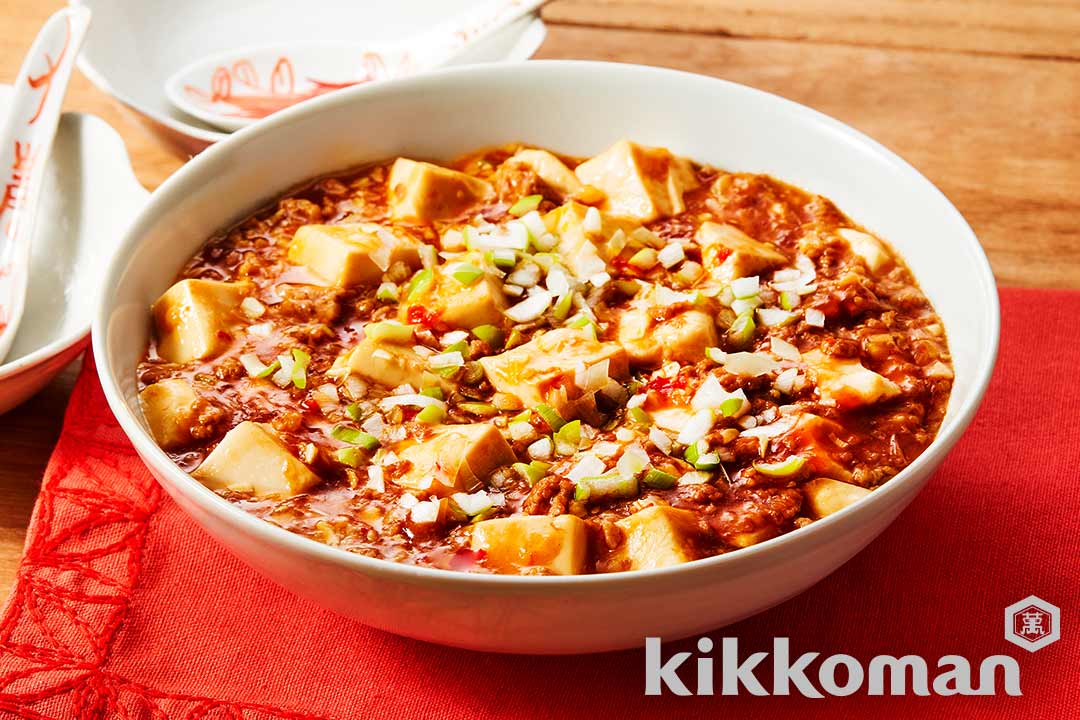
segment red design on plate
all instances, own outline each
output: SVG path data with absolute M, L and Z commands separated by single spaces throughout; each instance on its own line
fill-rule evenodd
M 218 108 L 219 113 L 232 117 L 261 118 L 295 104 L 336 90 L 377 79 L 385 75 L 385 63 L 377 53 L 365 53 L 361 59 L 362 75 L 358 80 L 343 82 L 329 82 L 306 76 L 303 81 L 309 86 L 306 90 L 298 91 L 294 67 L 290 58 L 286 56 L 279 57 L 275 64 L 269 80 L 269 85 L 264 91 L 253 63 L 247 59 L 237 60 L 231 67 L 223 65 L 215 68 L 208 91 L 192 85 L 184 85 L 185 91 L 205 101 L 219 103 L 228 108 Z M 242 94 L 234 92 L 238 84 L 259 92 Z
M 64 44 L 54 62 L 47 52 L 44 57 L 48 68 L 44 73 L 36 77 L 31 76 L 27 78 L 29 86 L 34 89 L 44 88 L 36 111 L 27 124 L 33 124 L 40 116 L 51 89 L 54 76 L 67 52 L 69 47 L 71 35 L 70 19 L 66 19 Z

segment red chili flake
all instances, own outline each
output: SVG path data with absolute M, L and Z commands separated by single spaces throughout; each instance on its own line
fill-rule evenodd
M 411 421 L 419 414 L 420 410 L 419 408 L 411 407 L 402 407 L 402 414 L 404 421 Z
M 316 401 L 312 398 L 308 397 L 302 401 L 302 405 L 309 411 L 317 414 L 321 413 L 321 409 Z
M 688 381 L 686 376 L 682 375 L 677 375 L 673 377 L 660 376 L 650 379 L 646 385 L 647 389 L 667 398 L 669 398 L 674 391 L 684 389 L 687 385 Z
M 407 317 L 409 324 L 421 326 L 430 329 L 434 328 L 438 321 L 438 314 L 421 305 L 411 305 L 407 310 Z

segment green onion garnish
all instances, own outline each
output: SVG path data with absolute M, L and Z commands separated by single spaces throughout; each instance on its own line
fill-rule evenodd
M 376 437 L 361 430 L 344 425 L 337 425 L 331 431 L 331 436 L 338 440 L 354 445 L 358 446 L 366 450 L 372 450 L 379 447 L 380 443 Z
M 553 309 L 553 317 L 558 320 L 562 320 L 567 317 L 572 306 L 573 295 L 568 292 L 560 296 Z
M 738 316 L 728 330 L 727 334 L 730 341 L 736 347 L 745 347 L 749 345 L 753 337 L 755 330 L 755 325 L 753 317 L 753 310 Z
M 542 195 L 536 194 L 523 197 L 516 202 L 509 208 L 508 213 L 516 217 L 520 217 L 538 208 L 543 198 Z
M 418 422 L 426 424 L 437 424 L 442 422 L 446 415 L 446 411 L 440 405 L 429 405 L 420 410 L 414 419 Z
M 493 325 L 487 324 L 473 328 L 472 332 L 476 337 L 490 346 L 497 349 L 503 344 L 505 337 L 504 332 L 499 328 Z
M 281 369 L 281 365 L 280 360 L 275 359 L 273 362 L 255 376 L 255 377 L 260 379 L 269 377 Z
M 520 462 L 514 463 L 512 467 L 521 474 L 528 481 L 530 485 L 534 485 L 546 475 L 550 467 L 549 463 L 538 461 L 533 461 L 527 464 Z
M 294 386 L 299 389 L 305 389 L 307 385 L 307 369 L 311 359 L 310 355 L 304 351 L 294 347 L 291 352 L 294 362 L 291 375 L 291 380 Z
M 785 310 L 790 311 L 799 305 L 801 300 L 799 295 L 797 293 L 790 291 L 783 291 L 780 296 L 780 301 L 781 307 Z
M 617 476 L 602 476 L 581 478 L 575 485 L 575 500 L 581 501 L 636 497 L 639 491 L 637 478 Z
M 464 402 L 457 405 L 458 408 L 464 412 L 482 417 L 492 417 L 499 414 L 499 410 L 489 403 L 475 402 Z
M 335 456 L 338 462 L 353 468 L 358 467 L 361 463 L 363 458 L 359 449 L 354 447 L 340 448 L 335 452 Z
M 731 417 L 738 413 L 745 401 L 740 397 L 731 397 L 721 402 L 719 408 L 724 417 Z
M 806 459 L 798 455 L 793 455 L 782 461 L 773 463 L 754 462 L 753 466 L 756 471 L 769 477 L 782 478 L 791 476 L 799 472 L 806 465 Z
M 472 265 L 463 263 L 456 266 L 452 272 L 452 276 L 463 285 L 470 286 L 474 284 L 484 275 L 484 271 Z
M 409 284 L 407 289 L 406 298 L 408 302 L 412 302 L 422 297 L 432 286 L 434 282 L 434 274 L 432 268 L 425 268 L 420 270 L 414 275 Z
M 445 396 L 442 388 L 435 386 L 431 386 L 420 389 L 420 394 L 427 397 L 431 397 L 440 400 L 444 400 Z
M 574 420 L 563 425 L 559 430 L 554 433 L 553 438 L 556 452 L 561 455 L 571 455 L 577 452 L 581 439 L 581 424 L 580 420 Z
M 549 426 L 553 432 L 557 432 L 566 424 L 566 420 L 551 406 L 544 404 L 539 404 L 536 408 L 537 412 Z
M 456 352 L 461 353 L 463 359 L 469 360 L 468 345 L 465 339 L 452 344 L 444 349 L 441 354 L 446 354 Z
M 345 413 L 353 420 L 358 422 L 361 418 L 361 412 L 360 407 L 358 403 L 351 403 L 345 407 Z
M 675 485 L 677 478 L 673 475 L 669 473 L 655 469 L 649 469 L 643 477 L 642 482 L 647 486 L 658 489 L 669 489 Z
M 375 340 L 384 340 L 393 343 L 401 344 L 412 343 L 414 338 L 414 330 L 413 326 L 404 324 L 394 321 L 387 321 L 372 322 L 364 326 L 364 335 Z
M 382 282 L 377 290 L 376 299 L 382 302 L 394 302 L 398 300 L 399 294 L 399 289 L 396 284 L 389 282 Z
M 641 425 L 651 425 L 652 419 L 648 412 L 640 407 L 632 407 L 627 412 L 628 417 L 635 423 Z

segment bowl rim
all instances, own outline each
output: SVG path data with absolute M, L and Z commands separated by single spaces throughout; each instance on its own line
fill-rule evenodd
M 170 114 L 159 112 L 127 93 L 121 91 L 109 81 L 106 73 L 93 64 L 86 53 L 82 51 L 76 59 L 76 65 L 80 72 L 99 90 L 150 121 L 186 137 L 211 144 L 222 142 L 239 131 L 225 131 L 212 128 L 210 124 L 177 107 L 175 109 L 189 118 L 192 122 Z M 498 64 L 522 62 L 535 54 L 546 37 L 547 31 L 546 24 L 540 16 L 537 11 L 520 19 L 531 17 L 531 21 L 524 23 L 519 42 L 533 32 L 537 33 L 535 41 L 527 44 L 523 54 L 516 43 L 505 60 L 491 61 Z M 67 0 L 70 6 L 89 6 L 86 0 Z M 172 104 L 162 89 L 165 102 Z
M 665 79 L 674 82 L 722 84 L 733 94 L 767 99 L 784 112 L 794 113 L 802 122 L 819 126 L 869 150 L 898 171 L 930 188 L 956 221 L 976 271 L 973 286 L 982 299 L 982 318 L 991 336 L 972 373 L 972 391 L 940 429 L 930 446 L 913 462 L 870 495 L 836 513 L 753 546 L 667 568 L 565 576 L 524 576 L 471 573 L 405 564 L 356 554 L 298 535 L 252 515 L 217 495 L 176 466 L 143 428 L 113 380 L 107 349 L 107 329 L 111 314 L 112 294 L 100 297 L 93 324 L 93 346 L 101 385 L 117 420 L 143 460 L 168 487 L 218 521 L 270 547 L 277 546 L 316 562 L 341 566 L 367 575 L 473 591 L 492 590 L 525 592 L 542 588 L 584 589 L 595 586 L 632 586 L 694 575 L 778 558 L 789 545 L 810 543 L 839 525 L 855 521 L 855 514 L 884 510 L 907 493 L 917 491 L 967 428 L 984 397 L 996 361 L 1000 331 L 999 298 L 990 264 L 972 229 L 946 196 L 914 167 L 872 138 L 818 111 L 776 95 L 730 81 L 694 73 L 645 65 L 573 60 L 513 62 L 444 68 L 431 73 L 376 85 L 353 87 L 296 105 L 237 132 L 223 142 L 214 145 L 172 175 L 155 191 L 126 233 L 106 270 L 106 286 L 115 286 L 142 234 L 156 223 L 156 216 L 183 194 L 188 178 L 228 157 L 251 140 L 269 134 L 299 118 L 316 115 L 325 109 L 360 104 L 370 95 L 437 86 L 446 77 L 467 76 L 480 84 L 494 75 L 567 72 L 621 75 L 620 80 Z

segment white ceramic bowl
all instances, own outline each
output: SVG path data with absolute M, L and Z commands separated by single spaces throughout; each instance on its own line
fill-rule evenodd
M 26 309 L 11 350 L 0 366 L 0 413 L 6 412 L 40 390 L 85 347 L 95 300 L 106 265 L 129 223 L 148 195 L 134 177 L 122 139 L 104 121 L 88 115 L 66 114 L 62 117 L 46 170 L 31 255 L 31 267 Z M 10 86 L 0 84 L 0 116 L 6 111 Z
M 165 94 L 165 83 L 174 72 L 200 58 L 240 47 L 285 43 L 292 41 L 361 44 L 416 34 L 418 18 L 428 27 L 453 16 L 479 0 L 399 0 L 392 2 L 345 0 L 322 0 L 318 3 L 297 3 L 290 0 L 190 0 L 68 0 L 91 9 L 94 17 L 79 59 L 79 69 L 100 89 L 134 112 L 155 136 L 177 155 L 186 158 L 229 135 L 175 108 Z M 546 27 L 536 14 L 517 20 L 457 58 L 455 64 L 519 61 L 531 57 L 546 37 Z
M 240 558 L 286 587 L 333 610 L 395 633 L 454 646 L 512 652 L 571 653 L 640 646 L 646 634 L 672 639 L 728 624 L 795 596 L 842 564 L 882 531 L 913 498 L 969 424 L 989 380 L 998 344 L 998 303 L 993 277 L 980 245 L 963 218 L 930 182 L 883 146 L 828 117 L 772 95 L 716 79 L 641 66 L 577 62 L 532 62 L 515 65 L 475 66 L 379 86 L 354 89 L 293 108 L 208 150 L 160 186 L 128 235 L 106 278 L 113 291 L 98 309 L 93 333 L 98 366 L 109 402 L 140 455 L 181 507 Z M 350 554 L 297 536 L 243 513 L 179 470 L 152 441 L 138 408 L 135 369 L 149 337 L 149 306 L 208 235 L 244 217 L 277 194 L 310 177 L 397 155 L 444 159 L 478 147 L 519 140 L 579 155 L 594 153 L 625 136 L 728 169 L 768 173 L 833 199 L 856 220 L 891 241 L 907 260 L 945 322 L 953 351 L 956 379 L 944 426 L 930 448 L 904 471 L 862 501 L 808 527 L 746 549 L 668 569 L 575 577 L 519 577 L 472 575 L 395 564 Z

